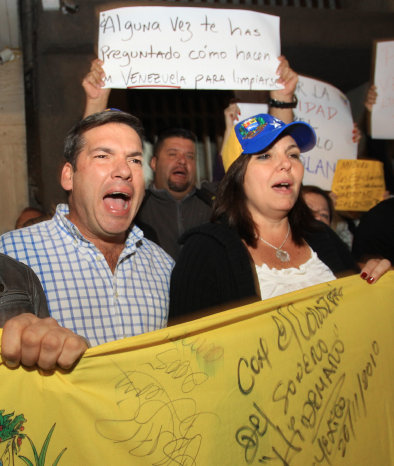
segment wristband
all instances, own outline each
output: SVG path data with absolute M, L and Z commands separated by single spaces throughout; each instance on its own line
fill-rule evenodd
M 297 107 L 298 101 L 297 97 L 294 93 L 293 97 L 293 101 L 291 102 L 287 102 L 279 101 L 275 99 L 270 98 L 268 105 L 271 107 L 285 109 L 292 109 Z

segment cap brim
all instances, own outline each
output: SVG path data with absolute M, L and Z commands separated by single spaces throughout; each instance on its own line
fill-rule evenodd
M 243 151 L 244 154 L 251 154 L 260 152 L 264 150 L 277 140 L 280 135 L 287 134 L 293 137 L 301 152 L 306 152 L 312 149 L 316 143 L 316 136 L 315 132 L 311 126 L 304 122 L 293 122 L 281 127 L 270 131 L 270 135 L 264 134 L 264 137 L 260 138 L 257 136 L 248 142 L 247 147 Z

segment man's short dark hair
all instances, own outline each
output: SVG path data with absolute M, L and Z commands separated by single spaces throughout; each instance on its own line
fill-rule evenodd
M 153 157 L 157 157 L 158 153 L 160 150 L 165 140 L 169 138 L 176 137 L 187 139 L 191 140 L 195 145 L 197 142 L 197 138 L 195 134 L 191 131 L 183 128 L 168 128 L 161 131 L 158 135 L 158 137 L 154 145 L 153 152 Z
M 134 129 L 140 138 L 142 144 L 144 139 L 144 132 L 142 124 L 138 118 L 126 112 L 114 110 L 106 110 L 101 112 L 95 113 L 77 122 L 68 133 L 65 139 L 64 146 L 64 159 L 71 164 L 74 170 L 76 169 L 76 161 L 78 156 L 83 149 L 85 142 L 84 133 L 91 129 L 111 123 L 117 123 L 124 124 Z

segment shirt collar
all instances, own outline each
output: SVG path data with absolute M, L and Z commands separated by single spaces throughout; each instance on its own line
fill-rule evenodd
M 55 219 L 59 225 L 71 235 L 74 239 L 78 240 L 85 245 L 94 245 L 82 235 L 77 227 L 66 217 L 69 213 L 69 206 L 66 204 L 59 204 L 56 209 L 55 215 Z M 128 233 L 125 244 L 125 247 L 121 255 L 122 256 L 125 254 L 129 254 L 134 251 L 138 242 L 142 240 L 144 236 L 143 232 L 140 228 L 133 224 Z

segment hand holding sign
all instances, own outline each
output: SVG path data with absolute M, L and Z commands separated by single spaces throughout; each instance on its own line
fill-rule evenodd
M 86 101 L 84 115 L 85 117 L 96 112 L 103 111 L 107 106 L 110 92 L 110 88 L 104 88 L 105 82 L 105 73 L 102 67 L 103 63 L 100 59 L 95 59 L 91 64 L 90 72 L 83 78 L 82 85 L 85 91 Z

